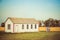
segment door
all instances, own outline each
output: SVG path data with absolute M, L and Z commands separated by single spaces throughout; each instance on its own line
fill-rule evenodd
M 18 32 L 18 27 L 16 25 L 14 28 L 14 32 Z

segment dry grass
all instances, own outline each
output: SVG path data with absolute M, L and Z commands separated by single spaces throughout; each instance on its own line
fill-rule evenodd
M 5 28 L 4 27 L 0 27 L 0 31 L 4 31 Z
M 50 29 L 50 31 L 60 31 L 60 27 L 49 27 Z M 47 30 L 46 27 L 39 27 L 39 31 L 46 31 Z

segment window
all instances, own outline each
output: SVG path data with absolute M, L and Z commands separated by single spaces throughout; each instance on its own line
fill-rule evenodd
M 22 25 L 22 29 L 24 29 L 24 25 Z
M 10 29 L 11 25 L 9 23 L 8 25 L 8 29 Z
M 33 26 L 31 24 L 31 30 Z
M 37 28 L 35 23 L 35 30 Z
M 28 26 L 27 24 L 27 28 L 28 30 Z

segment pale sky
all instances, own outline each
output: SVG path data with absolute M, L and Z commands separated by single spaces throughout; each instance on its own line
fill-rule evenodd
M 6 19 L 6 18 L 10 17 L 14 17 L 25 18 L 34 18 L 38 20 L 45 20 L 49 18 L 60 19 L 60 0 L 0 0 L 0 25 L 2 21 L 3 23 Z

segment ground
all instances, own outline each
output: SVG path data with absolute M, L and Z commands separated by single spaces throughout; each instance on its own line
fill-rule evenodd
M 24 33 L 8 33 L 0 32 L 0 40 L 60 40 L 60 32 L 36 32 Z

